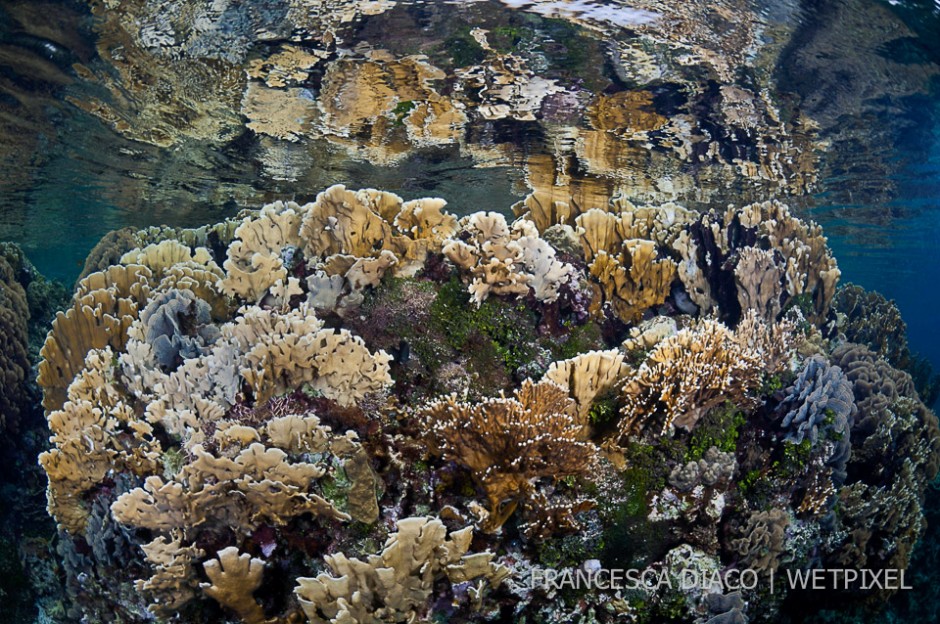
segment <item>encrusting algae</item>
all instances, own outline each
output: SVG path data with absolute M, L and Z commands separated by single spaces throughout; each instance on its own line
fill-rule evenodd
M 559 211 L 528 201 L 513 222 L 497 211 L 453 216 L 440 198 L 405 201 L 393 193 L 333 186 L 306 205 L 278 201 L 239 219 L 199 230 L 154 229 L 112 237 L 105 244 L 125 247 L 96 255 L 116 261 L 87 274 L 47 337 L 39 370 L 53 446 L 39 458 L 48 478 L 48 509 L 59 525 L 73 612 L 92 621 L 238 621 L 249 623 L 567 620 L 577 616 L 600 621 L 772 617 L 781 604 L 756 590 L 736 593 L 714 585 L 690 591 L 643 586 L 617 594 L 600 586 L 558 591 L 532 582 L 549 570 L 591 565 L 652 570 L 755 568 L 763 575 L 820 563 L 834 567 L 906 566 L 923 525 L 923 497 L 940 464 L 938 420 L 919 398 L 911 377 L 860 343 L 866 335 L 833 311 L 839 271 L 818 226 L 802 221 L 777 201 L 698 213 L 673 204 L 640 206 L 619 199 L 581 211 Z M 284 56 L 282 65 L 257 64 L 258 75 L 279 86 L 317 60 Z M 630 123 L 653 124 L 641 100 L 617 103 Z M 879 601 L 887 592 L 867 592 L 852 599 Z

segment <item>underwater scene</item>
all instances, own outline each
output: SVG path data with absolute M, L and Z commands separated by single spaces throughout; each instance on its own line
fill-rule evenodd
M 0 0 L 0 624 L 198 623 L 211 624 L 555 623 L 559 624 L 940 623 L 940 373 L 940 1 L 920 0 Z

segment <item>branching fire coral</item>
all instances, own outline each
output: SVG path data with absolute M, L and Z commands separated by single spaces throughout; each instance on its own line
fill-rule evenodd
M 655 423 L 662 435 L 674 426 L 689 429 L 709 410 L 727 401 L 737 405 L 750 405 L 753 400 L 751 392 L 759 386 L 762 376 L 772 363 L 766 353 L 748 343 L 743 334 L 736 333 L 716 321 L 706 320 L 696 326 L 679 332 L 656 345 L 640 368 L 625 380 L 623 387 L 624 405 L 618 431 L 620 437 L 641 433 Z
M 136 476 L 160 471 L 161 444 L 154 438 L 152 426 L 138 416 L 116 386 L 113 353 L 110 348 L 89 351 L 84 368 L 70 385 L 67 400 L 60 410 L 50 413 L 48 419 L 54 447 L 41 455 L 39 459 L 49 478 L 48 496 L 49 512 L 69 533 L 82 534 L 88 513 L 82 502 L 84 494 L 99 485 L 111 471 L 127 470 Z
M 578 422 L 576 404 L 562 387 L 550 381 L 536 383 L 526 380 L 514 397 L 491 399 L 477 405 L 458 402 L 455 396 L 430 404 L 423 412 L 422 416 L 442 456 L 471 470 L 474 478 L 486 494 L 490 508 L 485 527 L 492 532 L 502 526 L 520 502 L 526 501 L 534 492 L 532 481 L 539 478 L 557 479 L 588 473 L 596 453 L 593 444 L 583 441 L 582 425 Z
M 264 624 L 269 621 L 264 615 L 263 610 L 251 595 L 260 587 L 263 578 L 264 564 L 263 560 L 244 554 L 239 555 L 237 547 L 228 547 L 218 552 L 218 559 L 206 561 L 203 565 L 204 570 L 211 583 L 200 584 L 207 595 L 234 612 L 247 624 Z

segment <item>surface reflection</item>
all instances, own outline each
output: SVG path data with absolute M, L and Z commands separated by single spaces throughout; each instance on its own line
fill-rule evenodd
M 383 187 L 407 198 L 433 194 L 452 198 L 451 209 L 459 214 L 485 206 L 505 212 L 518 200 L 588 209 L 618 194 L 640 203 L 680 202 L 692 208 L 780 197 L 824 223 L 841 257 L 872 257 L 871 262 L 849 262 L 848 278 L 872 285 L 885 274 L 878 268 L 910 250 L 903 231 L 928 228 L 937 184 L 935 110 L 931 105 L 940 69 L 931 28 L 939 19 L 929 3 L 850 0 L 811 2 L 723 0 L 705 5 L 644 0 L 629 2 L 420 2 L 312 0 L 231 5 L 133 0 L 116 4 L 73 2 L 7 2 L 0 27 L 0 236 L 21 242 L 42 270 L 67 280 L 74 277 L 87 250 L 107 231 L 123 226 L 200 225 L 279 198 L 305 200 L 331 183 Z

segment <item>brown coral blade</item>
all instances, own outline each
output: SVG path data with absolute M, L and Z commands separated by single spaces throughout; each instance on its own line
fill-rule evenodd
M 142 265 L 111 266 L 107 271 L 92 274 L 81 281 L 71 308 L 58 314 L 42 348 L 38 382 L 44 391 L 43 406 L 49 411 L 61 408 L 66 398 L 65 390 L 83 366 L 86 354 L 91 350 L 110 346 L 117 351 L 122 351 L 127 341 L 127 331 L 149 298 L 152 272 Z
M 454 396 L 431 404 L 422 411 L 422 415 L 442 455 L 468 468 L 484 491 L 490 504 L 485 530 L 494 531 L 502 525 L 519 503 L 527 499 L 533 491 L 532 480 L 539 478 L 561 478 L 585 473 L 591 469 L 596 450 L 593 444 L 583 441 L 583 428 L 578 421 L 576 404 L 568 395 L 566 389 L 551 381 L 534 382 L 526 380 L 513 398 L 489 399 L 480 404 L 458 403 Z
M 617 317 L 628 324 L 638 321 L 647 309 L 663 303 L 669 294 L 672 281 L 676 274 L 676 263 L 668 258 L 658 258 L 657 244 L 652 240 L 624 237 L 625 214 L 618 217 L 593 210 L 577 218 L 582 231 L 582 244 L 589 262 L 589 274 L 600 287 L 605 301 L 609 303 Z
M 616 349 L 607 351 L 592 351 L 579 355 L 574 358 L 552 363 L 543 379 L 551 381 L 566 389 L 577 405 L 578 419 L 587 436 L 589 423 L 589 413 L 596 398 L 609 391 L 624 378 L 630 368 L 624 362 L 624 354 Z
M 301 235 L 306 242 L 306 249 L 312 257 L 322 257 L 339 253 L 363 257 L 371 256 L 374 250 L 387 249 L 391 242 L 392 227 L 353 191 L 347 190 L 343 185 L 335 185 L 319 194 L 315 202 L 308 210 L 300 230 Z M 384 204 L 395 200 L 400 206 L 402 199 L 387 193 L 392 197 L 381 197 L 367 196 L 373 204 Z
M 203 562 L 203 568 L 210 581 L 200 585 L 204 592 L 225 607 L 235 612 L 245 624 L 264 624 L 268 622 L 262 609 L 252 595 L 261 585 L 264 569 L 264 563 L 262 559 L 253 558 L 248 554 L 239 555 L 237 547 L 228 547 L 216 553 L 218 558 Z

